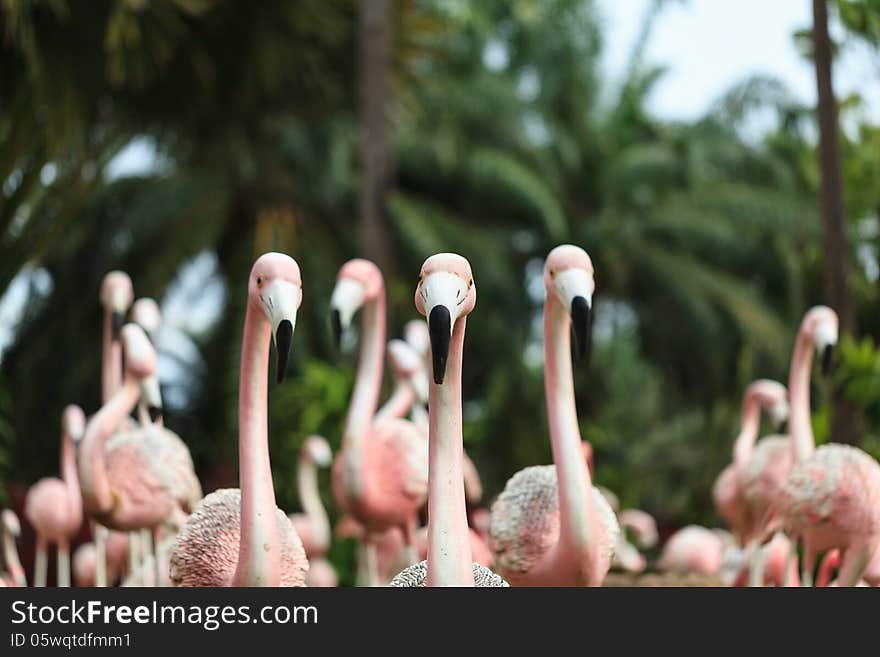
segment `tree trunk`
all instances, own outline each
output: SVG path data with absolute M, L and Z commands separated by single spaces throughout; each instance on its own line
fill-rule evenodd
M 362 177 L 360 201 L 361 223 L 361 247 L 365 256 L 375 262 L 382 270 L 386 278 L 391 276 L 392 253 L 387 220 L 387 196 L 393 178 L 390 137 L 390 117 L 391 11 L 390 0 L 360 0 L 360 55 L 361 151 Z
M 856 332 L 853 304 L 847 281 L 849 250 L 846 231 L 836 104 L 832 84 L 832 52 L 828 29 L 827 0 L 813 0 L 813 40 L 818 102 L 820 194 L 823 234 L 823 284 L 826 301 L 839 314 L 841 334 Z M 842 391 L 835 389 L 833 394 L 832 439 L 836 442 L 859 443 L 860 435 L 857 409 L 843 398 Z

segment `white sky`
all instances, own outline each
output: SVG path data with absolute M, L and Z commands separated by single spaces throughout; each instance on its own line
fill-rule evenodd
M 811 64 L 800 55 L 794 45 L 793 33 L 812 26 L 812 5 L 810 0 L 688 0 L 681 2 L 668 2 L 657 19 L 646 50 L 646 62 L 666 65 L 667 71 L 649 101 L 649 109 L 657 116 L 669 119 L 691 119 L 701 116 L 731 86 L 755 73 L 770 74 L 781 78 L 796 96 L 810 103 L 815 103 L 815 79 Z M 604 69 L 614 77 L 622 74 L 650 0 L 598 0 L 598 7 L 605 23 Z M 869 116 L 880 116 L 880 59 L 863 46 L 847 46 L 841 58 L 835 60 L 833 82 L 838 99 L 857 91 L 865 99 Z M 832 22 L 832 38 L 843 36 L 839 26 Z

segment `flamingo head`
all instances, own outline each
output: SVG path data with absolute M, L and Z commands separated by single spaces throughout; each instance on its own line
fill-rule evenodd
M 332 451 L 326 439 L 321 436 L 313 435 L 306 438 L 302 448 L 304 455 L 317 465 L 321 467 L 329 467 L 332 461 Z
M 349 328 L 354 316 L 360 308 L 370 301 L 377 300 L 384 288 L 384 283 L 381 271 L 374 263 L 368 260 L 358 258 L 350 260 L 343 265 L 338 274 L 335 287 L 331 296 L 331 321 L 335 339 L 338 347 L 345 330 Z
M 761 406 L 769 415 L 776 430 L 783 430 L 789 416 L 789 408 L 787 388 L 779 382 L 767 379 L 760 379 L 750 384 L 746 391 L 746 398 L 753 396 L 757 399 Z
M 251 309 L 264 315 L 270 323 L 276 348 L 277 365 L 276 370 L 276 379 L 279 384 L 284 380 L 295 326 L 297 313 L 302 301 L 302 283 L 300 269 L 295 260 L 286 254 L 271 252 L 262 255 L 255 261 L 249 276 L 248 291 L 249 305 Z
M 395 379 L 406 381 L 413 390 L 419 403 L 426 403 L 428 398 L 428 384 L 423 357 L 407 342 L 399 339 L 393 339 L 387 343 L 388 359 L 394 373 Z
M 423 358 L 427 358 L 430 350 L 430 339 L 426 323 L 418 320 L 409 320 L 404 327 L 404 337 L 407 343 L 417 351 Z
M 441 386 L 445 377 L 446 364 L 453 329 L 457 320 L 466 316 L 473 310 L 476 300 L 476 289 L 473 276 L 469 262 L 462 256 L 451 253 L 441 253 L 429 257 L 424 263 L 421 269 L 415 294 L 415 304 L 418 311 L 427 318 L 427 322 L 432 358 L 432 368 L 434 383 Z
M 144 297 L 136 300 L 131 307 L 130 314 L 131 321 L 136 323 L 142 327 L 151 341 L 155 342 L 156 335 L 160 328 L 162 319 L 161 312 L 157 303 L 153 298 Z
M 815 306 L 808 311 L 802 321 L 801 330 L 813 340 L 817 353 L 821 354 L 823 375 L 829 373 L 832 362 L 833 348 L 838 343 L 839 321 L 836 312 L 826 306 Z
M 572 245 L 561 245 L 554 248 L 546 258 L 544 269 L 544 280 L 548 295 L 553 295 L 559 301 L 570 316 L 575 358 L 579 360 L 585 357 L 587 353 L 592 299 L 595 288 L 593 265 L 589 256 L 582 248 Z
M 114 340 L 118 338 L 125 319 L 125 315 L 134 298 L 133 287 L 130 277 L 122 271 L 115 270 L 107 273 L 103 279 L 100 291 L 100 302 L 105 311 L 109 311 L 111 315 L 112 330 Z
M 2 520 L 2 525 L 3 529 L 16 538 L 20 536 L 21 532 L 21 526 L 17 515 L 11 509 L 4 509 L 0 515 L 0 520 Z
M 82 438 L 85 431 L 86 419 L 82 408 L 74 404 L 67 405 L 62 414 L 62 431 L 72 439 L 74 443 L 78 443 Z

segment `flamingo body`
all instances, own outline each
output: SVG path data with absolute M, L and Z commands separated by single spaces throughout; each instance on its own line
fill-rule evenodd
M 425 587 L 427 579 L 427 561 L 424 560 L 403 570 L 394 577 L 388 585 L 392 587 Z M 503 578 L 487 568 L 477 563 L 472 564 L 474 583 L 475 587 L 506 587 L 510 586 Z
M 174 586 L 203 586 L 226 587 L 232 584 L 239 558 L 241 515 L 241 493 L 239 489 L 219 489 L 206 496 L 190 516 L 178 535 L 176 544 L 170 559 L 170 577 Z M 287 516 L 280 509 L 276 509 L 276 518 L 280 547 L 280 585 L 290 587 L 304 586 L 309 566 L 302 542 Z

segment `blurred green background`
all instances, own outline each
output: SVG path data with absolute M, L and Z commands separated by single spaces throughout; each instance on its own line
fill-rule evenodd
M 793 337 L 803 312 L 816 302 L 850 307 L 833 376 L 814 385 L 816 439 L 852 442 L 880 457 L 880 368 L 877 257 L 880 234 L 880 123 L 857 94 L 838 98 L 839 132 L 817 123 L 816 110 L 769 75 L 741 80 L 693 121 L 656 117 L 647 101 L 666 71 L 644 55 L 657 19 L 672 3 L 652 0 L 643 15 L 621 79 L 610 80 L 599 64 L 608 32 L 590 0 L 383 1 L 327 0 L 263 3 L 210 0 L 120 1 L 10 0 L 0 3 L 0 290 L 5 290 L 0 380 L 0 504 L 21 504 L 27 485 L 58 470 L 59 419 L 63 405 L 76 401 L 90 414 L 99 406 L 100 280 L 113 267 L 130 273 L 137 295 L 160 300 L 166 321 L 158 342 L 167 424 L 188 442 L 205 490 L 237 484 L 237 386 L 246 276 L 257 254 L 276 249 L 296 257 L 303 271 L 304 295 L 288 382 L 270 388 L 270 444 L 278 504 L 289 513 L 298 509 L 294 464 L 304 437 L 320 432 L 337 448 L 353 376 L 355 352 L 334 350 L 327 308 L 337 269 L 348 257 L 367 256 L 382 264 L 389 292 L 389 339 L 416 315 L 411 296 L 421 261 L 436 251 L 456 251 L 471 259 L 479 289 L 479 303 L 468 324 L 464 374 L 465 446 L 482 475 L 488 501 L 520 467 L 551 461 L 542 386 L 540 266 L 549 249 L 565 241 L 584 246 L 596 265 L 597 288 L 591 362 L 575 372 L 582 433 L 595 447 L 596 481 L 616 491 L 623 504 L 653 512 L 665 532 L 689 522 L 717 525 L 709 493 L 715 476 L 729 460 L 743 388 L 758 376 L 786 381 Z M 880 1 L 841 0 L 828 3 L 835 55 L 860 47 L 880 67 Z M 830 170 L 839 173 L 845 212 L 822 219 L 820 183 Z M 810 67 L 818 59 L 807 23 L 788 37 Z M 115 172 L 121 151 L 148 152 L 150 166 L 133 174 Z M 352 543 L 343 541 L 330 552 L 344 582 L 351 582 Z M 840 143 L 840 161 L 819 159 L 820 134 Z M 337 519 L 327 475 L 321 475 L 325 501 Z M 826 246 L 835 221 L 844 249 Z M 829 300 L 827 282 L 836 271 L 844 276 Z

